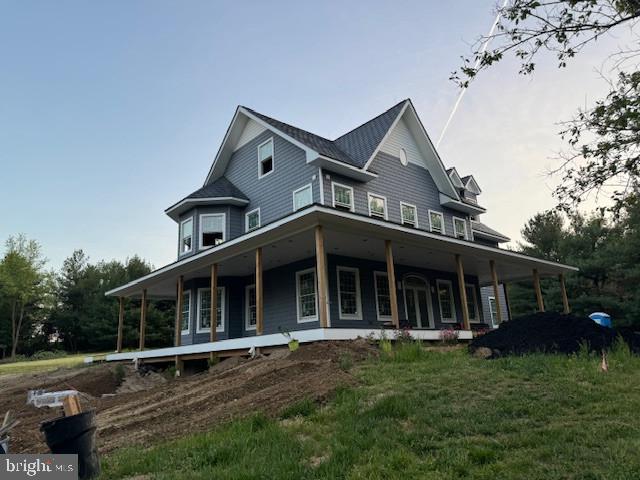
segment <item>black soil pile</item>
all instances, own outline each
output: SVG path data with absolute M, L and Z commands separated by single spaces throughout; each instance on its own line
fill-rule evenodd
M 617 330 L 600 326 L 587 317 L 581 317 L 550 312 L 546 312 L 524 316 L 505 322 L 498 328 L 470 342 L 469 349 L 471 353 L 480 353 L 479 348 L 490 349 L 491 355 L 487 350 L 483 350 L 487 356 L 494 357 L 508 355 L 518 355 L 537 352 L 554 353 L 576 353 L 585 343 L 591 351 L 598 351 L 610 349 L 615 343 L 618 337 L 622 338 L 634 353 L 640 354 L 640 335 L 628 329 Z

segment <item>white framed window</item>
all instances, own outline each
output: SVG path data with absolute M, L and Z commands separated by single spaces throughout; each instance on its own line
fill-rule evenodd
M 441 319 L 442 323 L 456 323 L 456 315 L 453 290 L 452 282 L 448 280 L 444 280 L 438 279 L 436 283 L 437 285 L 438 300 L 440 309 Z
M 337 277 L 339 308 L 339 318 L 342 320 L 362 320 L 362 308 L 359 270 L 356 268 L 337 266 Z
M 466 221 L 462 218 L 457 217 L 453 217 L 454 235 L 456 238 L 463 239 L 467 239 L 467 226 Z
M 408 164 L 408 159 L 406 151 L 404 148 L 400 148 L 399 151 L 399 157 L 400 161 L 403 166 L 407 166 Z
M 400 202 L 401 218 L 402 224 L 411 226 L 416 228 L 418 227 L 417 210 L 417 206 L 403 202 Z
M 440 212 L 429 210 L 430 231 L 442 234 L 445 234 L 444 215 Z
M 222 213 L 217 213 L 215 214 L 204 214 L 200 215 L 200 249 L 210 248 L 219 245 L 225 241 L 226 214 Z
M 387 212 L 386 199 L 384 196 L 368 193 L 368 198 L 369 216 L 387 219 Z
M 255 285 L 256 284 L 245 286 L 245 330 L 256 330 L 257 319 L 256 308 L 256 292 Z
M 181 334 L 186 335 L 190 333 L 190 318 L 191 296 L 191 291 L 187 290 L 188 291 L 183 291 L 182 301 L 181 322 Z
M 297 319 L 298 323 L 303 323 L 317 320 L 317 286 L 316 271 L 314 267 L 303 271 L 296 272 L 296 284 L 297 306 Z
M 467 300 L 467 306 L 469 314 L 469 321 L 472 323 L 480 323 L 480 319 L 477 298 L 476 289 L 473 284 L 465 284 L 465 288 Z
M 296 211 L 313 203 L 312 184 L 308 184 L 298 189 L 293 192 L 293 210 Z
M 495 296 L 489 296 L 488 298 L 489 310 L 490 315 L 492 324 L 493 326 L 497 326 L 498 325 L 497 320 L 497 305 Z
M 180 242 L 179 253 L 184 254 L 192 251 L 193 235 L 193 217 L 183 220 L 180 224 Z
M 377 317 L 379 321 L 387 321 L 391 320 L 391 303 L 388 279 L 388 276 L 386 272 L 380 272 L 376 271 L 374 274 L 375 289 L 376 299 Z
M 333 206 L 336 208 L 345 209 L 350 211 L 354 211 L 354 191 L 352 187 L 334 182 L 332 182 L 332 186 Z
M 258 147 L 258 173 L 259 179 L 273 172 L 274 170 L 274 142 L 272 137 L 270 139 L 262 143 Z
M 248 232 L 255 229 L 260 228 L 261 224 L 260 208 L 259 207 L 245 214 L 245 231 Z
M 211 318 L 211 292 L 210 288 L 200 288 L 197 292 L 197 324 L 196 333 L 203 333 L 210 332 Z M 226 301 L 224 287 L 217 287 L 217 311 L 216 332 L 224 332 L 225 305 Z

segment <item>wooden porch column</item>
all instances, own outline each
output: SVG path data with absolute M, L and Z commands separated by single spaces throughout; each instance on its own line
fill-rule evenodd
M 509 294 L 508 284 L 505 282 L 503 285 L 505 297 L 505 301 L 507 309 L 508 316 L 508 320 L 512 320 L 511 304 Z
M 139 338 L 139 350 L 144 350 L 145 338 L 146 325 L 147 303 L 147 290 L 143 288 L 141 302 L 140 324 L 139 329 L 140 327 Z
M 257 247 L 255 255 L 256 259 L 255 272 L 256 313 L 256 335 L 263 335 L 263 330 L 264 313 L 263 308 L 263 289 L 262 266 L 262 247 Z
M 217 296 L 218 280 L 217 278 L 218 266 L 217 264 L 212 264 L 211 269 L 211 277 L 210 292 L 211 296 L 210 309 L 210 342 L 215 342 L 217 338 L 217 320 L 218 300 Z M 224 322 L 224 319 L 221 320 Z
M 390 297 L 392 322 L 395 328 L 399 328 L 399 316 L 397 298 L 396 281 L 391 240 L 385 240 L 385 252 L 387 271 L 389 291 Z
M 124 298 L 119 296 L 119 314 L 117 334 L 117 343 L 116 352 L 121 354 L 122 350 L 123 334 L 124 312 Z
M 175 338 L 174 345 L 178 348 L 181 344 L 181 327 L 183 304 L 183 299 L 184 279 L 181 275 L 178 280 L 177 289 L 176 313 L 175 326 Z
M 315 229 L 316 266 L 317 281 L 318 285 L 319 319 L 321 328 L 326 328 L 328 325 L 327 290 L 328 292 L 327 282 L 326 257 L 324 247 L 324 240 L 323 227 L 319 224 Z
M 463 318 L 463 326 L 464 330 L 470 330 L 469 315 L 466 292 L 464 274 L 463 266 L 461 256 L 457 253 L 455 256 L 457 274 L 458 280 L 459 290 L 461 301 L 462 310 Z
M 559 274 L 560 287 L 563 304 L 563 311 L 566 315 L 570 313 L 570 308 L 567 295 L 565 281 L 565 273 Z
M 499 287 L 497 273 L 495 267 L 495 261 L 490 259 L 490 267 L 494 294 L 496 309 L 496 315 L 498 324 L 502 323 L 502 313 L 501 309 L 499 291 Z
M 537 303 L 537 307 L 539 312 L 544 312 L 545 310 L 540 283 L 540 278 L 539 273 L 537 269 L 533 269 L 533 280 Z

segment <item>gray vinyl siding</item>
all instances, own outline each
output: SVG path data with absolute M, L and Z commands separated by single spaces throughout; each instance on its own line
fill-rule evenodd
M 429 209 L 443 213 L 446 235 L 453 236 L 453 216 L 466 219 L 468 236 L 471 237 L 471 226 L 467 214 L 446 208 L 440 204 L 438 188 L 427 169 L 413 163 L 403 166 L 398 158 L 383 152 L 379 152 L 369 168 L 379 176 L 365 184 L 331 172 L 323 171 L 323 179 L 325 204 L 333 207 L 332 181 L 353 187 L 354 191 L 354 199 L 355 213 L 369 215 L 368 204 L 368 193 L 384 196 L 387 200 L 387 216 L 389 221 L 400 224 L 401 220 L 400 201 L 417 206 L 418 228 L 425 230 L 430 230 L 429 215 Z
M 250 199 L 250 203 L 243 211 L 248 212 L 258 207 L 261 209 L 261 225 L 265 225 L 283 217 L 293 212 L 293 191 L 308 184 L 312 184 L 313 199 L 314 203 L 319 203 L 318 169 L 307 164 L 304 151 L 271 131 L 265 131 L 234 152 L 224 175 Z M 270 138 L 274 138 L 274 171 L 268 175 L 261 178 L 258 177 L 258 145 Z M 242 227 L 244 231 L 244 216 Z
M 489 303 L 489 297 L 493 297 L 494 295 L 493 287 L 491 286 L 481 287 L 482 308 L 484 315 L 487 324 L 491 325 L 491 315 Z M 503 321 L 511 319 L 509 318 L 508 307 L 506 301 L 506 297 L 503 284 L 499 284 L 498 293 L 498 298 L 500 305 L 500 309 L 502 316 Z
M 237 207 L 221 205 L 222 206 L 202 206 L 191 209 L 180 216 L 178 224 L 178 259 L 186 258 L 200 251 L 200 215 L 220 213 L 225 214 L 225 242 L 237 236 L 239 217 L 244 221 L 244 215 L 243 210 Z M 192 248 L 191 252 L 180 255 L 180 228 L 181 222 L 189 218 L 193 218 L 194 223 L 192 244 Z

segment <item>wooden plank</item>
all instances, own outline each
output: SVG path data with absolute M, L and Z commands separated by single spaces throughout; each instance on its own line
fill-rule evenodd
M 539 273 L 537 269 L 533 269 L 533 280 L 537 303 L 537 307 L 539 312 L 544 312 L 545 310 L 543 298 L 540 283 L 540 278 Z
M 178 280 L 177 289 L 176 313 L 175 326 L 175 338 L 174 345 L 178 348 L 181 344 L 181 324 L 183 304 L 184 277 L 180 276 Z
M 320 326 L 325 329 L 328 325 L 328 313 L 327 302 L 328 294 L 326 262 L 326 256 L 324 248 L 324 240 L 323 227 L 319 224 L 315 229 L 316 264 L 316 269 L 318 288 L 319 314 Z
M 563 311 L 565 314 L 569 314 L 571 310 L 570 309 L 567 293 L 566 289 L 565 278 L 565 273 L 560 273 L 559 276 L 560 287 L 563 304 Z
M 139 331 L 139 349 L 140 351 L 144 350 L 145 338 L 146 325 L 147 303 L 147 290 L 143 289 L 142 293 L 141 304 L 140 322 Z
M 501 303 L 499 293 L 499 287 L 497 274 L 495 266 L 495 261 L 490 259 L 490 267 L 493 287 L 496 309 L 496 313 L 498 324 L 502 323 L 502 318 Z
M 118 320 L 117 341 L 116 352 L 121 354 L 122 350 L 123 336 L 124 312 L 124 298 L 119 296 L 119 315 Z
M 392 322 L 395 328 L 399 328 L 399 317 L 397 296 L 396 283 L 395 270 L 393 258 L 393 253 L 391 240 L 385 240 L 385 252 L 388 281 L 390 297 Z
M 77 395 L 71 395 L 63 398 L 63 403 L 64 415 L 67 417 L 76 415 L 82 412 L 79 400 Z
M 262 266 L 262 247 L 257 247 L 255 254 L 255 277 L 256 305 L 256 335 L 263 335 L 264 308 L 263 310 L 263 289 Z
M 463 265 L 461 255 L 457 254 L 455 256 L 457 275 L 459 288 L 459 292 L 461 300 L 461 304 L 463 316 L 463 330 L 470 330 L 469 313 L 468 308 L 464 274 Z
M 216 341 L 217 337 L 216 326 L 217 328 L 217 316 L 218 304 L 217 300 L 218 278 L 218 264 L 212 264 L 211 269 L 211 280 L 210 287 L 211 301 L 210 308 L 210 342 Z

